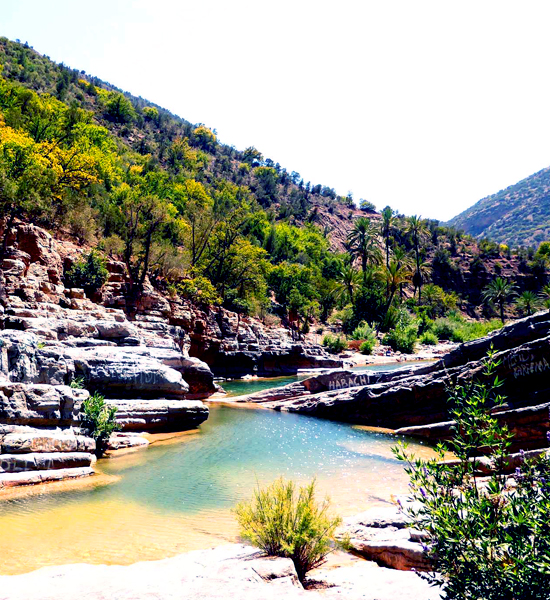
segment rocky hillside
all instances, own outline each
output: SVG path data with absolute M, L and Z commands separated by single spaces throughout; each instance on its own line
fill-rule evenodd
M 515 247 L 520 246 L 537 246 L 543 241 L 550 239 L 550 167 L 540 171 L 513 185 L 481 200 L 471 207 L 449 221 L 447 225 L 460 229 L 478 238 L 486 238 Z

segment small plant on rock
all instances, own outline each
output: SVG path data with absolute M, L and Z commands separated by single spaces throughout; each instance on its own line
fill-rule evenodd
M 261 549 L 269 555 L 292 558 L 299 578 L 302 582 L 308 571 L 322 564 L 328 554 L 332 551 L 335 531 L 342 519 L 329 515 L 330 502 L 327 498 L 319 504 L 315 497 L 315 480 L 297 491 L 294 483 L 280 478 L 263 490 L 258 487 L 252 500 L 238 504 L 235 510 L 242 537 Z
M 424 550 L 434 567 L 434 572 L 420 575 L 443 589 L 443 598 L 453 600 L 548 600 L 550 587 L 550 460 L 545 454 L 529 461 L 523 457 L 512 481 L 505 473 L 512 436 L 505 426 L 501 426 L 490 409 L 503 404 L 505 398 L 498 392 L 501 383 L 495 373 L 499 364 L 491 350 L 481 381 L 455 386 L 449 393 L 453 405 L 451 415 L 455 423 L 452 441 L 438 446 L 439 458 L 426 461 L 407 454 L 404 444 L 394 448 L 395 455 L 406 463 L 405 470 L 410 475 L 412 495 L 416 502 L 404 510 L 411 518 L 411 525 L 425 536 Z M 491 459 L 492 473 L 483 481 L 478 478 L 476 457 L 482 453 Z M 442 463 L 446 449 L 452 451 L 459 460 Z
M 81 421 L 82 427 L 88 430 L 91 437 L 95 438 L 96 444 L 96 454 L 99 458 L 104 454 L 110 437 L 113 432 L 121 429 L 116 422 L 116 417 L 117 407 L 106 405 L 104 396 L 94 393 L 82 403 L 81 412 Z

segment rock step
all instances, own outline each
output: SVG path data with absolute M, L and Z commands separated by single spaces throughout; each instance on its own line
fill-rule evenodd
M 54 470 L 84 467 L 90 467 L 95 463 L 96 457 L 92 453 L 76 452 L 43 452 L 39 453 L 17 454 L 0 454 L 0 473 L 17 473 L 25 471 L 33 471 Z
M 501 425 L 507 425 L 509 429 L 514 435 L 512 447 L 513 451 L 521 449 L 538 449 L 547 445 L 546 433 L 550 427 L 549 413 L 550 402 L 539 405 L 501 411 L 495 414 Z M 453 420 L 431 424 L 403 427 L 396 430 L 395 434 L 426 438 L 434 440 L 442 440 L 449 439 L 452 435 Z
M 431 563 L 425 557 L 421 544 L 406 539 L 402 539 L 379 541 L 367 541 L 351 539 L 350 544 L 353 552 L 369 560 L 375 561 L 379 565 L 399 570 L 432 571 Z
M 108 399 L 107 404 L 117 407 L 117 421 L 124 431 L 181 431 L 195 428 L 208 418 L 209 411 L 207 406 L 200 401 L 196 400 L 118 400 Z
M 58 481 L 66 479 L 77 478 L 93 475 L 94 472 L 92 467 L 80 467 L 76 468 L 68 468 L 53 470 L 30 471 L 15 473 L 0 473 L 0 489 L 26 485 L 30 485 L 54 481 Z
M 89 437 L 81 435 L 65 435 L 54 432 L 30 432 L 28 433 L 10 433 L 5 435 L 1 443 L 2 453 L 7 454 L 69 452 L 80 452 L 93 453 L 96 448 L 95 440 Z

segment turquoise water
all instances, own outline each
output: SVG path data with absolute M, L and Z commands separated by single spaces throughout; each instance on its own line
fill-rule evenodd
M 246 380 L 238 379 L 229 381 L 219 382 L 229 397 L 245 395 L 265 390 L 270 388 L 282 386 L 291 383 L 302 380 L 309 376 L 308 374 L 302 374 L 298 375 L 270 378 L 263 378 Z M 372 365 L 352 368 L 353 371 L 389 371 L 397 369 L 412 363 L 395 363 L 384 365 Z
M 0 505 L 0 544 L 2 548 L 1 574 L 29 571 L 44 565 L 83 562 L 122 564 L 163 557 L 194 549 L 211 547 L 237 538 L 237 528 L 231 509 L 239 501 L 250 497 L 256 484 L 264 485 L 281 475 L 304 483 L 317 476 L 320 494 L 330 493 L 336 511 L 343 515 L 349 515 L 389 500 L 391 494 L 406 491 L 407 480 L 400 463 L 394 459 L 390 448 L 396 442 L 391 436 L 364 431 L 348 425 L 314 418 L 259 409 L 233 408 L 213 404 L 210 417 L 196 432 L 156 441 L 147 449 L 100 461 L 99 468 L 103 474 L 75 484 L 56 484 L 42 487 L 31 495 L 7 500 Z

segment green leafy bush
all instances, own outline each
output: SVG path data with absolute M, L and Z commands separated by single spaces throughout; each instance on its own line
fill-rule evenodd
M 333 336 L 328 334 L 324 336 L 322 344 L 327 350 L 329 352 L 333 354 L 339 354 L 347 348 L 347 343 L 344 337 L 338 336 Z
M 299 579 L 303 580 L 308 571 L 323 563 L 327 555 L 331 552 L 335 529 L 341 523 L 341 519 L 329 515 L 330 502 L 327 498 L 321 503 L 317 502 L 315 496 L 315 480 L 297 492 L 293 481 L 286 482 L 281 478 L 263 490 L 257 488 L 253 500 L 241 503 L 236 507 L 235 511 L 240 527 L 242 536 L 271 556 L 289 557 L 293 560 Z
M 353 331 L 349 337 L 353 340 L 365 340 L 370 338 L 374 335 L 374 331 L 369 325 L 362 321 Z
M 386 334 L 383 339 L 383 343 L 390 346 L 393 350 L 406 353 L 413 353 L 418 335 L 418 321 L 413 318 L 406 310 L 400 310 L 395 327 Z
M 220 304 L 221 300 L 216 290 L 216 289 L 208 279 L 202 276 L 198 276 L 193 278 L 184 280 L 177 284 L 176 288 L 178 293 L 181 297 L 206 306 Z
M 95 438 L 96 444 L 96 455 L 99 457 L 103 455 L 107 447 L 108 440 L 113 432 L 119 430 L 119 426 L 116 422 L 116 416 L 117 408 L 114 406 L 108 406 L 105 402 L 104 396 L 94 393 L 82 403 L 81 412 L 81 423 L 82 427 L 88 430 L 91 437 Z
M 427 331 L 423 333 L 419 339 L 419 343 L 426 345 L 437 345 L 439 341 L 438 338 L 434 333 L 430 331 Z
M 502 327 L 502 323 L 497 319 L 493 319 L 485 321 L 468 321 L 456 313 L 451 313 L 447 318 L 441 318 L 436 320 L 433 326 L 432 331 L 438 338 L 459 343 L 476 339 L 486 336 L 490 332 Z
M 372 352 L 376 344 L 376 339 L 370 339 L 363 342 L 362 342 L 359 349 L 361 353 L 365 355 L 369 355 L 373 353 Z
M 82 288 L 89 297 L 104 285 L 108 278 L 109 274 L 104 260 L 96 251 L 93 250 L 81 260 L 75 263 L 65 275 L 65 286 L 68 288 Z
M 411 525 L 426 535 L 424 550 L 434 567 L 433 572 L 421 575 L 442 589 L 446 600 L 489 600 L 547 600 L 550 586 L 550 459 L 544 454 L 539 459 L 524 460 L 516 470 L 512 486 L 503 471 L 513 435 L 490 412 L 494 406 L 501 406 L 505 400 L 498 390 L 502 383 L 495 374 L 499 364 L 492 351 L 487 360 L 482 380 L 452 388 L 449 395 L 452 403 L 451 417 L 455 421 L 454 436 L 448 443 L 438 445 L 438 458 L 430 460 L 419 459 L 407 453 L 405 445 L 394 448 L 395 455 L 406 463 L 405 470 L 410 475 L 413 503 L 403 509 L 411 519 Z M 476 477 L 476 457 L 482 453 L 490 458 L 493 465 L 492 473 L 483 484 Z M 458 460 L 444 463 L 445 451 L 453 452 Z

